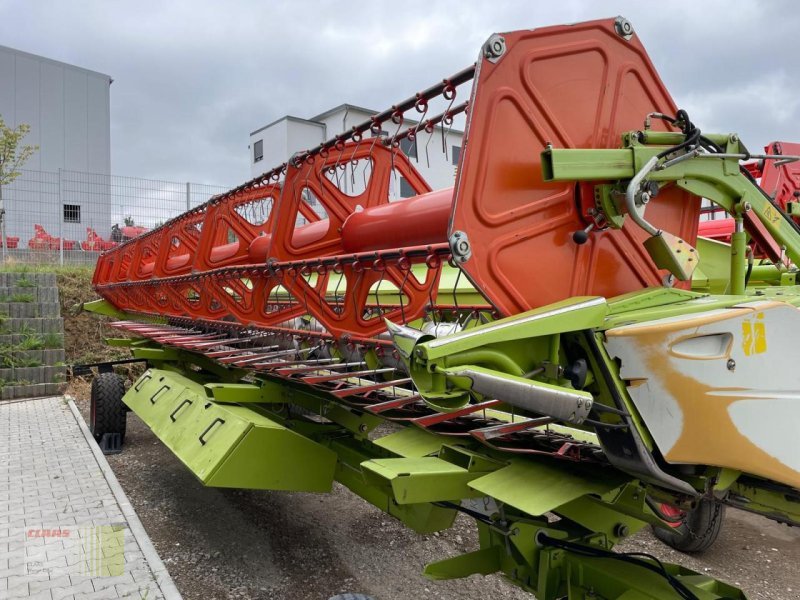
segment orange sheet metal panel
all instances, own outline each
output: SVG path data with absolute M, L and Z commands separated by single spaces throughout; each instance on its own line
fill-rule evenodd
M 800 162 L 791 162 L 779 164 L 776 160 L 765 160 L 763 164 L 760 184 L 764 191 L 773 198 L 782 209 L 786 210 L 788 202 L 797 202 L 799 198 L 795 195 L 800 192 Z M 774 142 L 765 147 L 765 154 L 800 155 L 800 144 L 788 142 Z
M 461 266 L 471 280 L 505 316 L 577 295 L 612 296 L 648 286 L 661 285 L 666 272 L 657 270 L 641 244 L 648 236 L 628 220 L 623 229 L 591 234 L 587 244 L 580 246 L 572 242 L 572 233 L 587 226 L 585 202 L 581 208 L 574 183 L 543 183 L 540 154 L 548 142 L 559 148 L 620 148 L 622 133 L 642 128 L 645 116 L 653 110 L 675 115 L 676 107 L 635 34 L 628 41 L 616 33 L 613 19 L 585 23 L 502 34 L 507 50 L 495 64 L 481 57 L 474 85 L 449 231 L 466 231 L 472 247 L 472 258 Z M 646 217 L 650 222 L 693 243 L 696 237 L 700 201 L 676 189 L 665 189 L 648 207 Z

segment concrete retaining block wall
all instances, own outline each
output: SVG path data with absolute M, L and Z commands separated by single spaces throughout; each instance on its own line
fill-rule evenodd
M 64 388 L 66 377 L 65 357 L 63 347 L 63 321 L 60 315 L 60 306 L 55 274 L 39 273 L 0 273 L 0 399 L 5 400 L 59 394 Z

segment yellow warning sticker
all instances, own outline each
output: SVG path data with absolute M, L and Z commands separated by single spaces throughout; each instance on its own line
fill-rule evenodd
M 745 355 L 749 356 L 766 352 L 767 348 L 765 324 L 763 321 L 764 313 L 758 313 L 755 320 L 749 319 L 742 322 L 742 348 Z
M 764 214 L 766 219 L 774 224 L 780 221 L 781 217 L 779 213 L 771 206 L 766 206 Z

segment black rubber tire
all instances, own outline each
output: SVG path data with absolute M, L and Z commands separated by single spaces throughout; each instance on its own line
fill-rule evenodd
M 654 535 L 662 542 L 679 551 L 687 553 L 695 553 L 702 552 L 711 547 L 718 537 L 724 520 L 725 506 L 711 500 L 703 499 L 694 510 L 685 513 L 683 520 L 678 527 L 653 527 Z
M 343 594 L 338 594 L 328 599 L 330 600 L 375 600 L 370 596 L 358 593 L 345 593 Z
M 124 383 L 121 377 L 114 373 L 101 373 L 92 380 L 90 403 L 90 429 L 95 439 L 99 442 L 105 433 L 119 433 L 123 442 L 126 432 L 126 425 L 127 411 L 122 399 L 125 392 Z

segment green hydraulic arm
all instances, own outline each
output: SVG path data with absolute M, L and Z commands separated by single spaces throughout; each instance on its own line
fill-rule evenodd
M 652 236 L 645 244 L 657 266 L 670 270 L 674 276 L 684 280 L 689 279 L 700 258 L 691 247 L 668 232 L 659 231 L 643 219 L 646 205 L 657 193 L 657 188 L 644 185 L 651 181 L 657 186 L 671 183 L 698 197 L 712 201 L 734 217 L 737 226 L 732 238 L 730 258 L 730 294 L 745 293 L 746 253 L 747 238 L 743 228 L 743 217 L 751 212 L 795 265 L 800 264 L 800 234 L 794 224 L 742 170 L 739 161 L 751 157 L 736 134 L 705 136 L 724 150 L 721 154 L 695 150 L 672 157 L 658 157 L 664 152 L 684 141 L 682 134 L 655 132 L 631 132 L 623 136 L 623 149 L 559 149 L 549 146 L 542 154 L 542 167 L 545 181 L 618 181 L 616 185 L 598 184 L 598 205 L 610 227 L 621 228 L 627 215 Z M 682 257 L 676 251 L 682 246 Z M 777 160 L 786 157 L 769 157 Z

